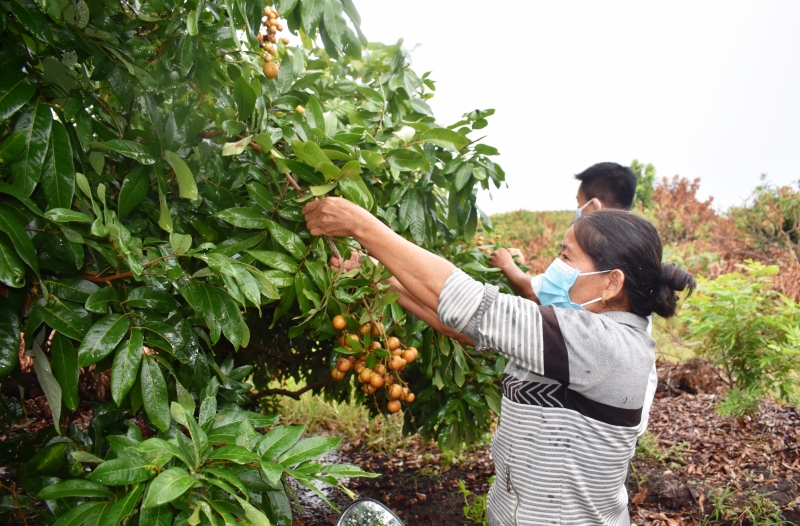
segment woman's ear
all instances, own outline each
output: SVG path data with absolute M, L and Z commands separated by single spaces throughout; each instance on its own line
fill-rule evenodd
M 608 283 L 602 294 L 603 302 L 607 304 L 611 302 L 617 302 L 624 299 L 624 287 L 625 275 L 621 270 L 616 269 L 609 272 Z

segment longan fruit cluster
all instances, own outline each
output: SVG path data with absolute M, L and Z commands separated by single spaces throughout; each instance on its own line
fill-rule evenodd
M 264 7 L 264 15 L 261 28 L 256 36 L 260 47 L 264 49 L 265 53 L 264 58 L 266 62 L 263 69 L 265 76 L 271 79 L 276 78 L 279 72 L 279 64 L 273 62 L 273 55 L 277 49 L 272 45 L 278 42 L 278 33 L 284 30 L 283 23 L 279 21 L 280 16 L 279 12 L 272 6 Z M 281 40 L 284 45 L 288 45 L 290 41 L 288 37 L 283 37 Z
M 349 371 L 355 373 L 358 381 L 362 386 L 362 391 L 371 395 L 376 393 L 378 389 L 385 388 L 388 401 L 386 408 L 391 414 L 400 411 L 402 401 L 412 403 L 415 399 L 415 394 L 397 381 L 403 382 L 398 374 L 409 364 L 418 358 L 418 350 L 413 347 L 401 348 L 402 344 L 396 336 L 385 337 L 384 328 L 382 323 L 378 321 L 361 325 L 357 334 L 347 333 L 345 316 L 337 315 L 331 320 L 334 329 L 341 332 L 337 342 L 344 348 L 351 349 L 354 343 L 361 345 L 361 338 L 368 336 L 377 339 L 371 341 L 367 349 L 363 352 L 352 355 L 342 355 L 331 372 L 331 377 L 337 381 L 343 380 Z M 366 367 L 366 360 L 370 353 L 383 348 L 377 338 L 385 338 L 384 343 L 387 351 L 372 368 Z
M 476 240 L 476 245 L 483 248 L 479 249 L 484 253 L 488 254 L 491 253 L 491 249 L 483 247 L 484 244 L 486 241 L 484 237 L 485 236 L 479 235 Z M 489 239 L 487 244 L 490 245 L 494 246 L 497 242 L 493 239 Z

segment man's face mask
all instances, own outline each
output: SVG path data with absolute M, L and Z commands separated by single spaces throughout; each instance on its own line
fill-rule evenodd
M 600 210 L 602 208 L 602 204 L 600 202 L 597 198 L 592 198 L 583 205 L 576 209 L 576 219 L 581 217 L 585 208 L 591 204 L 595 205 L 596 210 Z
M 552 305 L 563 308 L 572 308 L 584 310 L 584 306 L 602 300 L 602 296 L 582 304 L 577 304 L 572 302 L 569 295 L 569 291 L 579 276 L 584 276 L 612 272 L 610 270 L 582 273 L 577 269 L 573 268 L 568 265 L 560 258 L 556 258 L 544 273 L 541 286 L 538 297 L 542 306 Z

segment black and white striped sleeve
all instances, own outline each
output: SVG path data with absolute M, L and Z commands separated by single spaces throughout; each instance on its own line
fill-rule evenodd
M 474 341 L 477 350 L 494 350 L 514 360 L 521 366 L 535 373 L 564 382 L 569 382 L 569 367 L 566 347 L 556 318 L 551 309 L 541 308 L 535 303 L 527 299 L 499 293 L 497 287 L 478 283 L 460 270 L 455 270 L 448 279 L 439 297 L 438 314 L 444 324 L 468 336 Z

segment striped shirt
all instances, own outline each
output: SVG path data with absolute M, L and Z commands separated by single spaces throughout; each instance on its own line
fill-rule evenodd
M 530 525 L 629 525 L 625 481 L 628 465 L 634 452 L 649 373 L 654 362 L 654 340 L 646 332 L 647 320 L 631 313 L 615 311 L 599 315 L 582 310 L 540 306 L 523 298 L 498 293 L 497 287 L 481 284 L 456 269 L 446 282 L 439 299 L 438 314 L 444 324 L 472 338 L 478 350 L 496 351 L 510 359 L 503 378 L 502 418 L 491 445 L 497 477 L 489 493 L 488 512 L 491 526 Z

